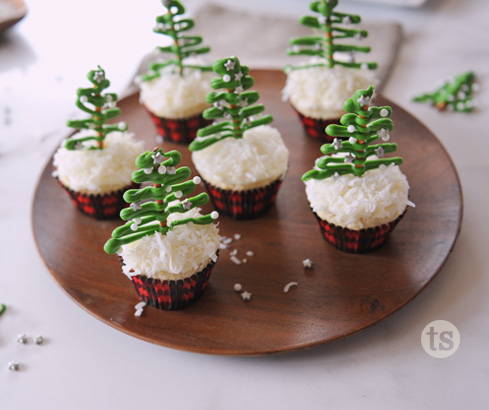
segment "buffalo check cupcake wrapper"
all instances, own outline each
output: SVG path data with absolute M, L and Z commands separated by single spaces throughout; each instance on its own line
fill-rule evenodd
M 131 280 L 137 293 L 144 302 L 149 305 L 164 310 L 176 310 L 181 309 L 199 299 L 207 287 L 212 270 L 215 262 L 211 261 L 203 270 L 187 278 L 178 280 L 161 280 L 152 278 L 142 275 L 131 276 Z
M 249 190 L 238 191 L 221 189 L 209 183 L 203 179 L 205 185 L 215 209 L 221 214 L 229 216 L 235 219 L 251 219 L 262 215 L 267 212 L 270 207 L 274 204 L 279 190 L 282 183 L 282 177 L 266 186 Z
M 123 195 L 125 191 L 132 188 L 136 188 L 139 184 L 132 184 L 121 189 L 120 190 L 105 194 L 87 194 L 74 191 L 64 185 L 57 179 L 59 183 L 68 194 L 73 204 L 78 210 L 84 214 L 99 220 L 118 218 L 121 209 L 127 206 L 127 204 L 123 199 Z
M 340 250 L 351 253 L 361 253 L 371 251 L 384 245 L 390 234 L 405 214 L 405 212 L 397 218 L 389 223 L 367 229 L 357 230 L 352 230 L 338 226 L 321 219 L 315 212 L 314 214 L 319 224 L 321 232 L 325 240 Z
M 158 134 L 165 140 L 180 144 L 188 144 L 196 138 L 197 132 L 199 129 L 211 124 L 212 121 L 203 118 L 202 114 L 187 118 L 181 119 L 169 119 L 157 116 L 148 110 L 147 110 L 152 120 L 156 127 Z
M 326 119 L 328 120 L 316 119 L 305 116 L 298 111 L 294 108 L 303 126 L 305 133 L 312 138 L 320 141 L 329 143 L 333 142 L 334 137 L 332 137 L 326 134 L 325 129 L 328 125 L 338 123 L 340 119 Z

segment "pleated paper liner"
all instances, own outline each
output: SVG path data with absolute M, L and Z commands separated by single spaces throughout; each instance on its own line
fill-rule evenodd
M 215 209 L 222 215 L 226 215 L 236 219 L 250 219 L 258 217 L 266 213 L 275 202 L 279 190 L 282 183 L 283 176 L 266 186 L 248 190 L 238 191 L 221 189 L 211 184 L 202 178 Z
M 215 262 L 211 261 L 203 270 L 185 279 L 173 280 L 163 280 L 155 279 L 142 275 L 138 275 L 131 277 L 132 282 L 137 293 L 144 302 L 151 306 L 164 310 L 173 310 L 182 309 L 200 298 L 207 287 L 212 270 Z
M 129 189 L 138 187 L 140 185 L 134 183 L 116 191 L 104 194 L 87 194 L 74 191 L 66 186 L 57 178 L 58 182 L 61 186 L 68 194 L 73 204 L 78 210 L 84 214 L 99 220 L 119 218 L 119 214 L 122 208 L 126 207 L 127 203 L 123 199 L 124 192 Z
M 211 124 L 212 121 L 203 118 L 202 114 L 182 119 L 169 119 L 157 116 L 147 109 L 147 111 L 156 127 L 158 134 L 165 140 L 180 144 L 188 144 L 194 140 L 199 129 Z
M 406 211 L 391 222 L 375 227 L 359 230 L 353 230 L 341 227 L 323 220 L 314 212 L 313 212 L 319 224 L 321 232 L 325 240 L 340 250 L 351 253 L 359 253 L 368 252 L 380 248 L 387 240 L 389 236 L 406 212 Z
M 305 133 L 312 138 L 322 142 L 330 143 L 333 142 L 334 137 L 330 136 L 325 133 L 325 128 L 330 124 L 335 124 L 339 123 L 339 118 L 333 119 L 327 119 L 325 120 L 308 117 L 302 114 L 297 110 L 293 107 L 297 114 L 303 126 Z

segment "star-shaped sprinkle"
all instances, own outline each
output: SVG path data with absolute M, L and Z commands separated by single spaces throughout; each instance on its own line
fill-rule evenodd
M 142 209 L 141 205 L 139 203 L 135 202 L 133 203 L 131 203 L 130 207 L 135 211 L 140 210 Z
M 160 164 L 164 160 L 164 156 L 159 152 L 156 152 L 156 153 L 152 155 L 154 163 L 156 164 Z
M 357 99 L 357 101 L 361 106 L 365 106 L 369 104 L 370 102 L 370 98 L 364 94 Z
M 252 297 L 252 293 L 247 291 L 243 291 L 241 294 L 241 297 L 243 301 L 250 301 Z
M 237 93 L 238 94 L 243 92 L 244 90 L 242 86 L 239 86 L 235 88 L 235 93 Z
M 352 163 L 355 158 L 355 156 L 353 154 L 349 153 L 345 156 L 345 162 L 348 163 Z
M 313 263 L 311 259 L 307 258 L 302 261 L 302 263 L 304 268 L 307 269 L 311 269 L 313 267 Z
M 378 131 L 378 136 L 384 141 L 388 141 L 390 139 L 390 135 L 387 129 L 386 129 L 383 128 Z
M 95 73 L 93 75 L 93 79 L 96 83 L 100 83 L 105 80 L 105 76 L 103 72 L 101 71 L 95 71 Z
M 384 148 L 381 146 L 380 146 L 375 149 L 375 152 L 378 157 L 382 157 L 383 156 L 385 152 L 384 153 Z
M 241 72 L 239 72 L 235 74 L 235 78 L 238 82 L 239 81 L 243 78 L 243 73 Z
M 340 150 L 341 149 L 343 144 L 342 144 L 341 140 L 337 139 L 339 138 L 334 138 L 333 143 L 332 142 L 333 147 L 337 150 Z
M 225 64 L 224 65 L 224 66 L 226 70 L 226 71 L 230 71 L 234 69 L 235 65 L 235 62 L 232 60 L 227 60 Z

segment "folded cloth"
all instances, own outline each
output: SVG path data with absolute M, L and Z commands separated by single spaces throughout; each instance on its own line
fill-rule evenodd
M 249 12 L 211 3 L 207 3 L 198 9 L 194 16 L 196 24 L 195 33 L 202 36 L 206 45 L 211 46 L 211 52 L 205 55 L 206 60 L 211 61 L 230 56 L 237 55 L 244 64 L 254 68 L 269 68 L 280 69 L 289 64 L 300 64 L 302 56 L 291 57 L 287 55 L 288 42 L 291 37 L 311 35 L 311 29 L 300 24 L 297 18 L 292 18 L 288 16 Z M 362 41 L 348 39 L 348 44 L 361 44 L 371 46 L 372 50 L 369 54 L 358 53 L 358 61 L 376 61 L 379 65 L 376 74 L 379 81 L 378 90 L 385 83 L 392 69 L 402 38 L 402 28 L 399 23 L 389 22 L 377 22 L 375 23 L 363 23 L 358 26 L 369 31 L 369 36 Z M 150 63 L 161 57 L 159 53 L 153 52 L 145 56 L 138 69 L 136 75 L 144 73 L 147 69 Z

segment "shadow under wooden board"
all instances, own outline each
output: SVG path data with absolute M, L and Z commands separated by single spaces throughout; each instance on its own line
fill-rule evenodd
M 275 116 L 274 126 L 280 130 L 290 151 L 290 166 L 275 207 L 263 217 L 249 221 L 236 221 L 226 217 L 220 217 L 220 232 L 224 236 L 242 235 L 226 250 L 222 250 L 212 275 L 210 285 L 200 300 L 182 311 L 162 311 L 148 307 L 140 318 L 134 317 L 134 306 L 138 300 L 130 282 L 121 272 L 118 257 L 106 255 L 101 248 L 118 221 L 97 221 L 76 212 L 66 194 L 51 177 L 52 167 L 50 161 L 41 175 L 34 198 L 32 214 L 33 231 L 39 251 L 54 279 L 79 305 L 104 322 L 128 334 L 153 343 L 184 350 L 208 354 L 253 355 L 288 351 L 313 346 L 352 334 L 383 319 L 409 302 L 433 279 L 452 250 L 460 228 L 462 213 L 462 199 L 460 183 L 451 159 L 436 137 L 415 118 L 385 98 L 378 97 L 376 104 L 393 105 L 395 126 L 392 140 L 399 143 L 399 152 L 405 159 L 402 169 L 407 174 L 411 187 L 410 198 L 417 206 L 409 210 L 384 247 L 371 253 L 358 255 L 340 252 L 324 241 L 308 205 L 300 177 L 319 155 L 320 143 L 305 136 L 293 110 L 281 100 L 280 92 L 286 78 L 279 71 L 257 70 L 253 73 L 267 111 Z M 155 146 L 155 131 L 148 115 L 139 104 L 137 94 L 121 100 L 122 117 L 137 136 L 145 140 L 148 149 Z M 249 249 L 255 253 L 245 264 L 237 265 L 230 260 L 229 252 L 237 248 L 241 258 Z M 252 300 L 246 303 L 232 289 L 236 282 L 254 294 Z M 183 153 L 183 164 L 192 166 L 187 147 L 164 143 L 165 150 L 178 149 Z M 304 270 L 301 261 L 309 257 L 314 263 L 313 270 Z M 299 283 L 287 293 L 282 289 L 291 280 Z

